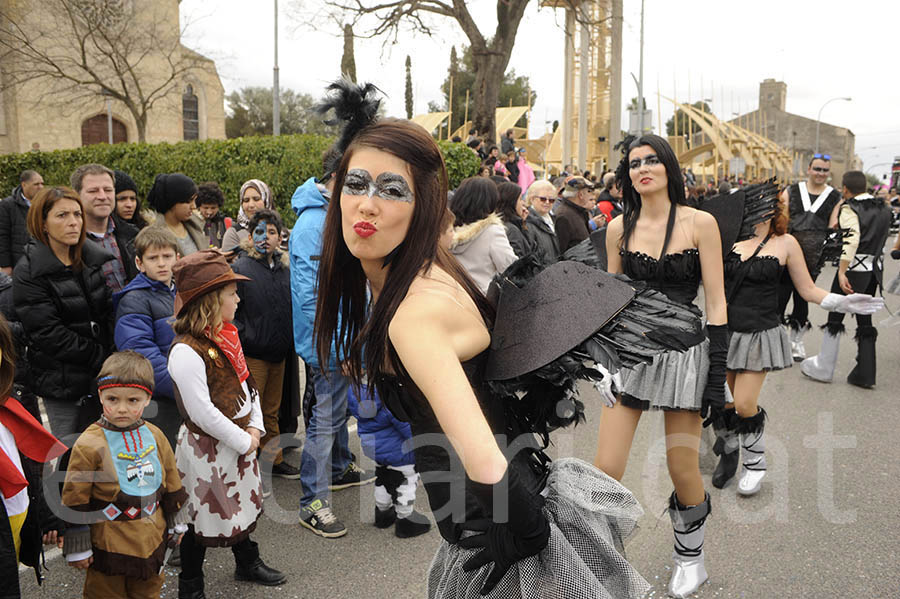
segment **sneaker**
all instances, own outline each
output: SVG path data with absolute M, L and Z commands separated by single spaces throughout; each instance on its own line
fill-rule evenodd
M 300 470 L 291 465 L 285 461 L 280 462 L 282 463 L 274 464 L 272 468 L 272 476 L 288 479 L 299 479 L 301 475 Z
M 350 487 L 359 486 L 373 482 L 377 476 L 367 472 L 361 468 L 352 460 L 341 476 L 333 480 L 331 485 L 329 485 L 329 489 L 333 491 L 345 489 Z
M 320 499 L 317 499 L 308 505 L 301 508 L 300 517 L 300 525 L 305 527 L 320 536 L 327 538 L 337 538 L 345 535 L 347 531 L 345 526 L 337 519 L 326 502 Z

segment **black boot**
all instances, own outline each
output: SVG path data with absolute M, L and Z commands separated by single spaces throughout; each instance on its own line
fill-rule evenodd
M 413 510 L 411 514 L 404 518 L 397 518 L 395 528 L 395 536 L 399 538 L 409 538 L 421 535 L 426 533 L 430 530 L 431 525 L 427 517 Z
M 723 412 L 721 422 L 712 424 L 717 438 L 713 448 L 714 453 L 720 457 L 712 477 L 712 483 L 715 488 L 723 489 L 736 473 L 740 456 L 740 441 L 739 436 L 734 430 L 736 414 L 734 410 L 727 410 Z
M 232 548 L 235 556 L 236 563 L 235 580 L 253 582 L 266 586 L 277 586 L 286 582 L 286 576 L 281 572 L 266 566 L 259 556 L 258 544 L 248 538 Z
M 383 529 L 388 527 L 395 523 L 396 519 L 396 511 L 393 505 L 384 511 L 375 506 L 375 516 L 374 525 L 378 528 Z
M 856 339 L 858 346 L 857 361 L 856 365 L 847 377 L 847 382 L 855 386 L 866 388 L 874 388 L 876 379 L 876 351 L 877 329 L 872 326 L 862 326 L 857 328 Z
M 204 579 L 202 575 L 196 578 L 190 579 L 186 579 L 179 575 L 178 584 L 178 599 L 206 599 L 204 591 Z

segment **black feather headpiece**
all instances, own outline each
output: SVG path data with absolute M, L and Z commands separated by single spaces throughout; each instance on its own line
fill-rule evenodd
M 325 99 L 313 108 L 317 113 L 323 115 L 330 110 L 334 109 L 334 118 L 324 121 L 329 125 L 343 125 L 340 134 L 334 145 L 334 151 L 330 163 L 326 165 L 326 176 L 332 173 L 336 170 L 341 157 L 354 138 L 366 127 L 377 120 L 377 113 L 381 103 L 381 99 L 376 97 L 378 93 L 384 93 L 372 83 L 358 84 L 343 78 L 329 85 L 326 89 L 327 94 Z

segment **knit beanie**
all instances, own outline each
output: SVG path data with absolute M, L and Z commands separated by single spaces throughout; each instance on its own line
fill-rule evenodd
M 197 194 L 198 189 L 192 178 L 180 173 L 162 174 L 156 176 L 154 183 L 147 198 L 148 203 L 152 209 L 161 214 L 165 213 L 177 203 L 187 203 Z
M 119 170 L 114 170 L 115 180 L 115 193 L 117 196 L 120 192 L 129 190 L 138 193 L 137 187 L 133 179 L 126 173 Z

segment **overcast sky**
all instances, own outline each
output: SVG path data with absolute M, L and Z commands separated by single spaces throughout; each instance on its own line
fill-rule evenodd
M 900 153 L 900 79 L 897 74 L 898 44 L 894 33 L 900 25 L 900 2 L 889 0 L 820 0 L 814 3 L 797 0 L 762 0 L 750 4 L 719 0 L 645 0 L 644 93 L 657 125 L 657 81 L 662 94 L 682 101 L 712 98 L 713 111 L 721 118 L 756 108 L 759 82 L 770 77 L 787 82 L 787 111 L 815 119 L 825 101 L 835 97 L 853 97 L 851 102 L 832 102 L 822 112 L 822 121 L 850 128 L 856 135 L 856 152 L 863 158 L 865 170 L 881 175 L 889 172 L 891 159 Z M 182 21 L 187 24 L 185 43 L 215 59 L 227 94 L 245 86 L 272 86 L 274 2 L 237 0 L 181 0 Z M 387 93 L 388 114 L 404 116 L 405 55 L 412 55 L 415 113 L 426 112 L 428 101 L 440 101 L 440 87 L 448 68 L 450 47 L 467 43 L 455 21 L 435 17 L 439 40 L 404 32 L 395 45 L 383 46 L 383 40 L 356 40 L 355 52 L 358 80 L 372 81 Z M 337 25 L 328 22 L 312 1 L 280 0 L 279 59 L 281 86 L 319 96 L 325 85 L 339 75 L 343 41 Z M 539 136 L 551 122 L 561 116 L 563 52 L 562 12 L 538 8 L 539 2 L 533 1 L 523 17 L 509 68 L 529 77 L 537 96 L 531 120 L 531 136 Z M 639 74 L 640 1 L 624 0 L 622 106 L 638 93 L 629 73 Z M 495 0 L 478 0 L 468 3 L 483 33 L 490 34 L 496 26 Z M 673 108 L 662 100 L 662 123 L 670 117 Z

